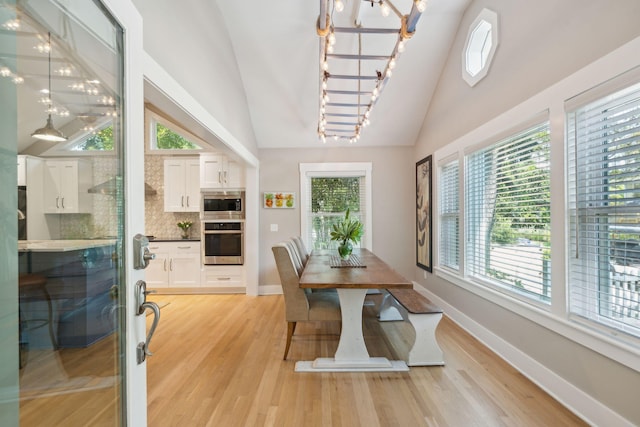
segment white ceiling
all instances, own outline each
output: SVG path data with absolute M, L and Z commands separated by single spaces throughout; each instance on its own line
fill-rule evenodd
M 229 31 L 246 94 L 258 148 L 307 147 L 314 144 L 322 145 L 317 134 L 319 111 L 320 73 L 319 65 L 320 43 L 315 29 L 320 9 L 320 0 L 284 0 L 275 2 L 257 1 L 252 2 L 224 1 L 217 2 Z M 393 74 L 371 114 L 371 124 L 362 130 L 357 146 L 398 146 L 414 144 L 463 13 L 470 0 L 430 0 L 417 25 L 415 33 L 400 56 Z M 400 27 L 400 21 L 393 13 L 385 19 L 380 15 L 378 4 L 372 7 L 370 1 L 346 0 L 343 13 L 333 12 L 335 26 L 352 26 L 357 15 L 366 28 Z M 412 0 L 391 0 L 402 15 L 410 12 Z M 362 49 L 362 54 L 373 54 L 377 47 L 374 41 L 367 40 Z M 349 144 L 349 140 L 328 138 L 326 144 L 332 146 Z M 341 53 L 341 39 L 337 40 L 336 53 Z
M 250 1 L 219 1 L 218 5 L 229 33 L 246 96 L 258 148 L 277 148 L 322 146 L 317 132 L 319 115 L 320 71 L 319 67 L 320 39 L 316 32 L 316 24 L 320 11 L 320 0 L 280 0 L 271 2 L 254 0 Z M 418 22 L 415 33 L 398 59 L 396 68 L 371 114 L 371 125 L 363 129 L 357 146 L 412 146 L 415 142 L 461 18 L 470 0 L 429 0 L 425 11 Z M 46 55 L 41 54 L 33 64 L 26 60 L 36 55 L 32 50 L 37 33 L 42 34 L 42 28 L 23 28 L 19 38 L 30 46 L 20 50 L 28 53 L 29 58 L 18 56 L 19 72 L 32 78 L 19 88 L 19 100 L 32 100 L 31 103 L 21 102 L 19 151 L 23 152 L 35 141 L 29 137 L 32 129 L 44 125 L 44 107 L 33 103 L 39 98 L 34 93 L 46 84 Z M 346 7 L 342 13 L 333 12 L 333 23 L 339 27 L 349 27 L 357 20 L 366 28 L 400 28 L 400 19 L 393 14 L 383 19 L 377 4 L 373 8 L 370 1 L 344 0 Z M 58 101 L 76 106 L 69 117 L 54 117 L 55 126 L 65 128 L 69 136 L 95 114 L 102 114 L 101 107 L 86 99 L 81 102 L 67 98 L 78 96 L 68 89 L 64 78 L 53 73 L 53 88 Z M 362 54 L 388 54 L 395 43 L 378 38 L 362 39 Z M 62 64 L 61 55 L 69 62 L 71 55 L 54 42 L 52 64 L 54 70 Z M 402 14 L 408 14 L 413 0 L 390 0 Z M 354 43 L 338 38 L 336 53 L 357 53 L 344 47 Z M 343 146 L 349 143 L 347 139 L 335 140 L 328 138 L 326 146 Z M 88 69 L 104 69 L 93 61 Z M 85 31 L 86 26 L 77 26 L 75 33 Z M 82 48 L 82 52 L 97 52 L 101 50 Z M 348 70 L 337 70 L 341 74 L 356 73 Z M 200 136 L 200 129 L 192 128 L 191 132 Z M 363 68 L 363 75 L 376 73 Z M 40 152 L 48 148 L 39 142 Z M 80 63 L 81 53 L 73 63 Z M 111 51 L 101 57 L 111 57 Z M 101 81 L 111 80 L 102 75 Z M 146 93 L 148 100 L 154 94 Z M 330 12 L 333 1 L 329 0 Z M 370 65 L 363 61 L 362 67 Z

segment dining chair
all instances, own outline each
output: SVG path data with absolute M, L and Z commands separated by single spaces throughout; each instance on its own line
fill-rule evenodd
M 283 291 L 285 302 L 285 318 L 287 322 L 287 337 L 283 360 L 286 360 L 297 322 L 304 321 L 341 321 L 340 305 L 337 293 L 321 292 L 308 293 L 298 285 L 300 277 L 294 263 L 294 256 L 288 242 L 281 242 L 272 247 Z
M 303 265 L 306 265 L 306 263 L 310 255 L 301 237 L 299 236 L 295 236 L 290 239 L 294 242 L 294 243 L 297 249 L 301 259 Z

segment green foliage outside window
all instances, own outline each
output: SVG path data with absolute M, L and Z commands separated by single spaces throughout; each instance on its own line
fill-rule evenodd
M 360 215 L 360 189 L 361 183 L 359 177 L 343 177 L 335 178 L 320 177 L 311 179 L 311 208 L 314 249 L 324 249 L 337 247 L 337 242 L 331 240 L 330 234 L 334 224 L 339 223 L 343 218 L 345 212 L 349 209 L 353 217 L 361 220 Z
M 184 150 L 193 149 L 198 149 L 202 148 L 195 144 L 176 133 L 159 123 L 156 123 L 156 140 L 158 149 L 180 149 Z
M 111 151 L 114 149 L 113 126 L 109 126 L 92 135 L 87 138 L 81 143 L 76 146 L 73 150 L 82 151 Z

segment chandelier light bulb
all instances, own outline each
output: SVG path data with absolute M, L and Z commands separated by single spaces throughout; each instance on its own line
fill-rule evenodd
M 5 77 L 7 77 L 11 75 L 11 71 L 10 69 L 6 67 L 2 67 L 1 69 L 0 67 L 0 76 Z
M 398 48 L 397 48 L 400 53 L 404 52 L 405 48 L 405 44 L 404 40 L 401 40 L 398 44 Z
M 329 67 L 328 61 L 324 60 L 322 65 L 322 69 L 325 71 L 328 71 Z
M 396 61 L 395 57 L 392 57 L 391 60 L 390 59 L 388 66 L 389 64 L 389 69 L 394 69 L 396 65 Z
M 344 4 L 342 0 L 335 0 L 334 6 L 336 11 L 338 12 L 342 12 L 344 9 Z
M 417 10 L 421 13 L 426 9 L 426 0 L 417 0 L 416 2 L 416 6 Z
M 330 44 L 326 47 L 327 53 L 333 53 L 334 51 L 334 46 Z
M 383 17 L 388 17 L 390 13 L 390 8 L 388 4 L 386 2 L 382 1 L 380 3 L 381 13 Z
M 328 36 L 328 41 L 330 46 L 331 46 L 335 45 L 336 41 L 336 38 L 334 33 L 332 30 Z
M 13 83 L 16 84 L 20 84 L 24 83 L 24 78 L 23 78 L 19 76 L 15 76 L 13 79 Z

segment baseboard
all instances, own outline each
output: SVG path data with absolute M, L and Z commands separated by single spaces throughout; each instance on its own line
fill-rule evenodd
M 282 289 L 281 285 L 277 284 L 279 285 L 260 285 L 258 288 L 258 295 L 277 295 L 282 294 Z
M 508 363 L 590 425 L 595 425 L 623 427 L 634 426 L 630 422 L 611 409 L 562 378 L 520 350 L 482 326 L 425 288 L 417 282 L 413 282 L 415 290 L 421 293 L 443 309 L 445 315 L 493 351 Z

